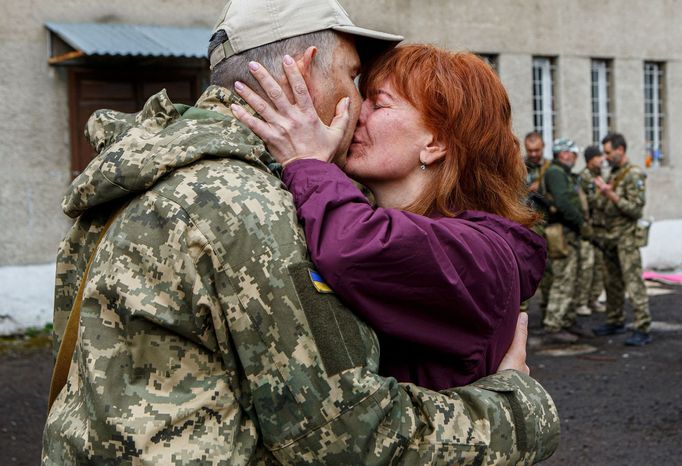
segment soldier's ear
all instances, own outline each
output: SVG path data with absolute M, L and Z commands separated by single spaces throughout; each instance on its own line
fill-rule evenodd
M 304 53 L 297 57 L 296 61 L 299 69 L 306 82 L 308 82 L 311 75 L 315 58 L 318 52 L 317 47 L 313 46 L 309 46 Z

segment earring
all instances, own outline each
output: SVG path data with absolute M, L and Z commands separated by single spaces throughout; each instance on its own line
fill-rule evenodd
M 424 163 L 423 162 L 420 166 L 420 168 L 422 171 L 426 171 L 427 165 Z

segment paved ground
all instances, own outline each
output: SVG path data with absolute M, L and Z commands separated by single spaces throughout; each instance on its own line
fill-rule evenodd
M 39 337 L 23 342 L 13 342 L 3 341 L 0 352 L 0 464 L 7 465 L 21 465 L 32 466 L 40 464 L 42 428 L 45 420 L 47 408 L 47 395 L 49 388 L 52 365 L 52 356 L 48 347 L 50 343 L 46 337 Z
M 604 466 L 667 465 L 682 464 L 682 351 L 682 287 L 649 285 L 651 309 L 656 330 L 652 332 L 655 341 L 649 346 L 633 349 L 622 344 L 628 335 L 587 339 L 579 343 L 594 347 L 594 352 L 586 354 L 557 356 L 563 352 L 570 353 L 570 348 L 536 348 L 531 350 L 529 361 L 533 375 L 550 391 L 556 401 L 562 421 L 562 437 L 559 449 L 546 465 Z M 605 320 L 605 314 L 597 314 L 590 317 L 580 317 L 580 322 L 588 328 Z M 531 332 L 539 323 L 539 314 L 531 312 Z
M 554 396 L 562 419 L 562 440 L 559 450 L 545 465 L 580 466 L 633 466 L 661 464 L 666 465 L 681 464 L 682 450 L 682 320 L 682 287 L 652 286 L 650 290 L 652 312 L 656 325 L 653 344 L 640 350 L 623 347 L 623 337 L 584 340 L 577 350 L 593 351 L 585 354 L 570 354 L 574 348 L 532 347 L 529 359 L 533 375 L 541 381 Z M 0 463 L 10 465 L 39 465 L 41 439 L 52 360 L 44 336 L 20 343 L 3 341 L 0 348 Z M 580 320 L 589 326 L 604 318 L 603 313 Z M 532 305 L 531 310 L 531 327 L 539 325 L 539 318 Z

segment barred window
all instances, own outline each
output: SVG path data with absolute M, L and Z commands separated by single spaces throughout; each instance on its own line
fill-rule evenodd
M 498 69 L 498 57 L 500 57 L 496 54 L 482 53 L 476 54 L 487 63 L 493 70 L 497 74 L 499 74 Z
M 534 130 L 542 134 L 545 145 L 545 158 L 552 159 L 552 147 L 555 133 L 556 125 L 555 82 L 556 67 L 554 58 L 542 57 L 535 57 L 533 60 L 533 118 Z
M 592 139 L 594 144 L 600 144 L 601 140 L 612 130 L 612 101 L 611 97 L 612 83 L 612 68 L 611 61 L 600 59 L 593 59 L 591 67 L 592 99 L 592 118 L 593 134 Z
M 645 62 L 644 67 L 644 92 L 645 114 L 645 137 L 647 154 L 651 161 L 655 164 L 665 161 L 665 153 L 663 145 L 665 125 L 664 90 L 664 63 L 658 62 Z

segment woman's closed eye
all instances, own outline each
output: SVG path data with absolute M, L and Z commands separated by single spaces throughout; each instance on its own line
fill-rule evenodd
M 375 98 L 371 99 L 370 100 L 371 106 L 373 110 L 388 108 L 391 106 L 389 102 L 387 102 L 387 99 L 380 95 Z

